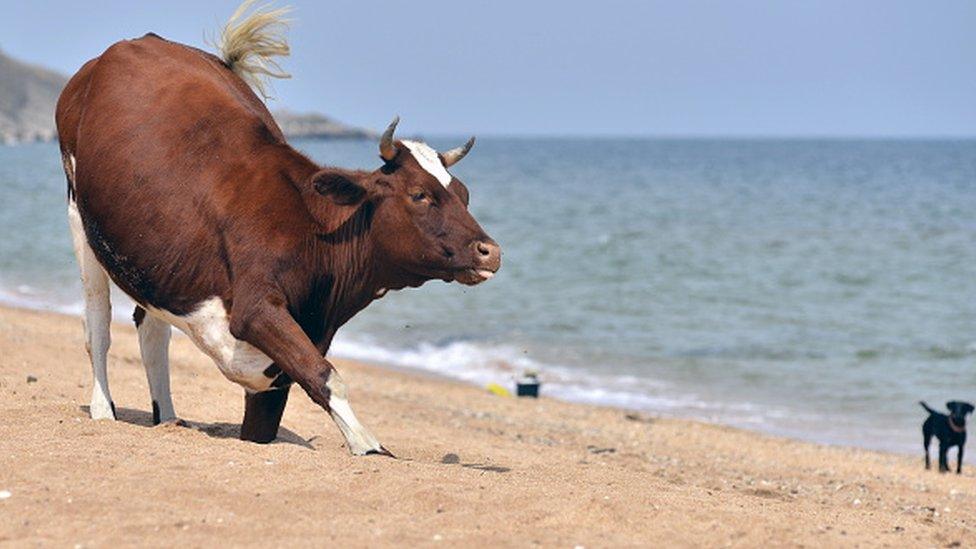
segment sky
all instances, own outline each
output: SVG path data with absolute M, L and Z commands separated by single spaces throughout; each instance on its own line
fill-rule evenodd
M 578 1 L 523 0 L 459 1 L 281 0 L 295 8 L 288 37 L 294 53 L 282 63 L 293 79 L 276 82 L 272 107 L 325 113 L 345 122 L 381 130 L 396 113 L 402 116 L 401 130 L 426 134 L 533 135 L 884 137 L 931 136 L 976 136 L 976 3 L 971 0 L 908 1 L 904 0 Z M 238 0 L 99 1 L 54 0 L 0 1 L 0 51 L 69 74 L 115 41 L 151 32 L 202 48 L 235 9 Z

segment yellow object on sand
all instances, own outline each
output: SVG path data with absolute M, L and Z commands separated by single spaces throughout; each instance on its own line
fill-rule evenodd
M 496 383 L 489 383 L 486 387 L 488 391 L 496 395 L 506 397 L 510 397 L 512 396 L 509 390 L 502 386 Z

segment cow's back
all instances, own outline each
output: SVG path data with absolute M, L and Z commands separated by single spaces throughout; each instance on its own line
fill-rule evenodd
M 228 217 L 247 215 L 240 207 L 259 208 L 273 196 L 286 207 L 298 205 L 294 193 L 276 174 L 261 174 L 262 167 L 276 164 L 262 161 L 289 149 L 269 112 L 246 84 L 217 58 L 202 51 L 151 35 L 135 40 L 119 42 L 85 65 L 70 81 L 59 100 L 57 118 L 62 150 L 74 168 L 73 194 L 83 220 L 86 235 L 99 260 L 120 287 L 143 304 L 183 314 L 201 300 L 216 295 L 227 297 L 230 274 L 224 233 Z M 243 206 L 242 196 L 250 196 L 249 206 Z

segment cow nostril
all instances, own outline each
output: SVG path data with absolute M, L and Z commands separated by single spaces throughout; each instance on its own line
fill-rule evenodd
M 491 254 L 491 250 L 489 246 L 483 242 L 478 242 L 476 246 L 477 252 L 483 256 L 488 256 Z

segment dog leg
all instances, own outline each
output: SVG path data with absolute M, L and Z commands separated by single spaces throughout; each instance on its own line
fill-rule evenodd
M 961 475 L 961 468 L 963 460 L 964 448 L 964 444 L 960 444 L 958 447 L 957 460 L 957 464 L 956 473 Z
M 948 451 L 948 447 L 946 446 L 940 441 L 939 454 L 939 472 L 942 473 L 949 471 L 948 460 L 947 455 Z
M 929 471 L 931 467 L 930 460 L 929 449 L 932 437 L 932 433 L 927 430 L 923 430 L 923 446 L 925 453 L 925 469 Z

